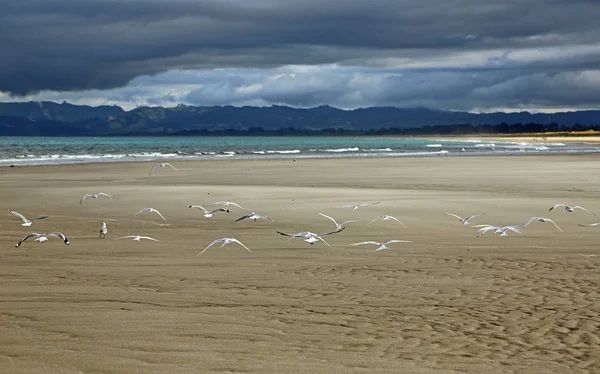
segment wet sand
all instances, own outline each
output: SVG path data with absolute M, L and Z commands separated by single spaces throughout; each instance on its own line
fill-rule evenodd
M 583 211 L 547 210 L 556 203 L 577 204 L 600 213 L 600 159 L 597 155 L 577 156 L 450 157 L 366 159 L 172 162 L 180 170 L 156 169 L 149 179 L 150 163 L 128 163 L 0 168 L 0 195 L 4 212 L 0 217 L 2 258 L 0 264 L 0 368 L 10 373 L 175 373 L 228 372 L 269 373 L 300 372 L 327 373 L 576 373 L 600 372 L 600 248 L 600 227 L 578 227 L 600 219 Z M 551 217 L 565 231 L 561 233 L 549 223 L 533 223 L 520 235 L 476 237 L 476 230 L 445 214 L 486 213 L 472 224 L 522 224 L 531 216 Z M 209 220 L 188 204 L 206 204 L 227 199 L 272 218 L 276 223 L 246 221 L 231 223 L 246 212 L 233 208 L 231 213 L 217 213 Z M 275 231 L 324 233 L 335 227 L 319 211 L 340 220 L 361 219 L 341 232 L 313 245 L 278 235 Z M 29 240 L 17 249 L 15 245 L 25 233 L 62 230 L 72 242 L 68 247 L 55 237 L 42 244 Z M 403 239 L 414 243 L 391 244 L 388 251 L 374 252 L 375 246 L 349 246 L 357 241 Z M 226 236 L 238 238 L 253 251 L 234 245 L 214 247 L 197 256 L 212 240 Z M 9 208 L 31 217 L 47 213 L 50 217 L 25 228 L 7 212 Z M 161 243 L 113 239 L 130 234 L 149 235 Z M 156 207 L 167 219 L 166 223 L 156 215 L 132 215 L 144 207 Z M 380 214 L 394 215 L 408 227 L 389 221 L 368 222 Z M 113 197 L 79 201 L 84 193 L 102 191 Z M 381 202 L 355 210 L 337 208 L 346 203 Z M 108 224 L 108 239 L 97 238 L 102 220 Z

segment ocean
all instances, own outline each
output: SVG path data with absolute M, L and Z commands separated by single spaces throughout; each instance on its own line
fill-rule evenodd
M 581 143 L 515 142 L 505 141 L 432 139 L 418 138 L 384 137 L 98 137 L 0 137 L 0 166 L 135 161 L 245 159 L 319 158 L 344 157 L 399 157 L 528 154 L 578 153 L 600 153 L 600 145 Z

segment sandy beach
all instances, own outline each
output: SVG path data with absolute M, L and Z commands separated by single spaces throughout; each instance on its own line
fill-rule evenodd
M 148 178 L 151 163 L 124 163 L 0 168 L 1 227 L 0 298 L 0 371 L 10 373 L 547 373 L 592 373 L 600 371 L 600 248 L 600 227 L 579 227 L 600 220 L 587 211 L 547 210 L 556 203 L 580 205 L 600 214 L 600 158 L 596 155 L 387 158 L 172 162 L 180 171 L 159 168 Z M 462 216 L 485 212 L 471 223 L 499 225 L 522 224 L 532 216 L 551 217 L 564 232 L 547 223 L 534 222 L 520 234 L 476 236 L 476 230 L 446 215 L 448 211 Z M 313 245 L 278 235 L 276 231 L 325 233 L 336 228 L 318 212 L 343 220 L 360 219 L 341 232 Z M 205 205 L 220 200 L 231 200 L 245 207 L 205 218 L 199 210 L 185 208 L 191 204 Z M 44 243 L 28 241 L 18 248 L 14 246 L 26 233 L 62 231 L 72 243 L 68 246 L 55 237 Z M 214 238 L 235 237 L 251 248 L 251 253 L 236 245 L 216 246 L 197 256 Z M 390 244 L 390 250 L 375 252 L 375 246 L 349 246 L 357 241 L 410 240 L 414 242 Z M 47 213 L 50 217 L 25 228 L 6 210 L 11 208 L 30 218 Z M 232 221 L 250 211 L 268 215 L 276 222 Z M 149 235 L 161 242 L 113 239 L 130 234 Z M 133 215 L 145 206 L 160 210 L 167 222 L 152 214 Z M 397 217 L 407 228 L 393 221 L 369 221 L 383 213 Z M 113 197 L 81 200 L 82 194 L 102 191 Z M 352 211 L 340 205 L 364 202 L 381 202 Z M 98 239 L 101 222 L 105 221 L 109 231 L 106 239 Z

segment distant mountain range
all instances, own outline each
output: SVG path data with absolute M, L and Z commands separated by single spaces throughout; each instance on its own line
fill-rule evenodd
M 439 129 L 443 132 L 457 126 L 467 131 L 481 127 L 489 129 L 501 127 L 510 131 L 511 125 L 520 124 L 522 128 L 531 128 L 524 124 L 540 124 L 536 129 L 569 129 L 574 126 L 589 128 L 600 126 L 600 111 L 592 110 L 546 114 L 533 114 L 528 112 L 510 113 L 497 112 L 481 114 L 418 108 L 373 107 L 350 110 L 343 110 L 328 106 L 322 106 L 305 109 L 274 105 L 269 107 L 197 106 L 180 105 L 172 108 L 154 107 L 141 107 L 128 111 L 116 106 L 83 106 L 66 103 L 42 102 L 25 102 L 21 103 L 0 103 L 0 136 L 63 136 L 68 135 L 85 136 L 132 135 L 200 135 L 221 134 L 304 133 L 316 132 L 333 133 L 371 133 L 389 129 L 418 133 L 424 129 Z

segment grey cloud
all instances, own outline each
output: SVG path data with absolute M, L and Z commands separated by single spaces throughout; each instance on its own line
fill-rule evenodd
M 229 0 L 196 1 L 188 0 L 105 0 L 92 2 L 71 0 L 30 0 L 0 4 L 0 91 L 21 95 L 43 91 L 71 91 L 115 88 L 125 86 L 137 77 L 157 74 L 174 69 L 209 69 L 227 67 L 245 68 L 252 67 L 268 69 L 290 64 L 321 65 L 374 66 L 369 62 L 395 58 L 404 58 L 418 62 L 423 58 L 450 58 L 460 52 L 482 53 L 493 50 L 516 50 L 584 45 L 600 43 L 598 19 L 600 15 L 600 4 L 592 1 L 532 1 L 510 0 L 502 2 L 487 0 L 419 1 L 354 0 L 339 2 L 310 0 L 302 1 L 261 0 L 255 1 Z M 350 84 L 323 76 L 318 77 L 326 82 L 314 86 L 291 84 L 295 88 L 264 91 L 262 98 L 250 97 L 244 99 L 308 104 L 339 99 L 338 87 Z M 437 79 L 450 79 L 449 86 L 467 93 L 476 91 L 468 85 L 505 75 L 500 70 L 523 69 L 523 62 L 512 62 L 508 53 L 509 61 L 498 60 L 486 79 L 469 79 L 462 83 L 455 80 L 457 76 L 469 76 L 467 72 L 454 71 L 450 74 L 421 78 L 422 86 L 441 95 L 440 102 L 446 102 L 444 84 Z M 598 68 L 598 54 L 591 52 L 574 59 L 559 53 L 557 58 L 540 62 L 533 59 L 522 73 L 526 76 Z M 404 95 L 389 87 L 379 90 L 363 87 L 367 91 L 349 90 L 343 97 L 402 100 Z M 412 81 L 408 77 L 425 77 L 424 72 L 408 71 L 398 83 L 386 78 L 387 84 L 419 85 L 419 80 Z M 220 87 L 223 100 L 240 83 L 230 82 Z M 202 88 L 189 95 L 190 100 L 202 97 Z

